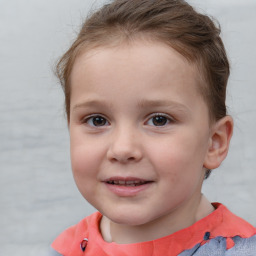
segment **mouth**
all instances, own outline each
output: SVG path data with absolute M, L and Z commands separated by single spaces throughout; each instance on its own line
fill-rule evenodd
M 121 179 L 123 180 L 117 179 L 112 179 L 105 181 L 107 184 L 119 186 L 131 187 L 135 187 L 144 185 L 153 182 L 151 181 L 141 180 L 135 179 L 137 180 L 125 180 Z
M 116 177 L 111 177 L 103 181 L 109 191 L 119 197 L 124 197 L 128 198 L 135 197 L 142 195 L 146 195 L 143 193 L 147 193 L 147 191 L 151 188 L 154 181 L 152 180 L 147 180 L 136 177 L 126 177 L 114 176 Z
M 151 186 L 151 184 L 155 181 L 150 180 L 146 180 L 138 178 L 130 177 L 112 177 L 103 181 L 108 189 L 117 196 L 122 197 L 132 197 L 140 195 L 144 191 L 146 192 Z
M 143 187 L 143 186 L 153 182 L 154 181 L 141 179 L 140 178 L 126 177 L 127 178 L 121 177 L 111 177 L 103 182 L 110 186 L 115 187 L 131 188 L 134 187 Z

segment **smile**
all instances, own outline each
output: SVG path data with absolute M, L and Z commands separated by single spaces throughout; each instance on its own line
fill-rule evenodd
M 137 195 L 141 193 L 149 188 L 153 182 L 154 181 L 139 179 L 141 178 L 125 177 L 127 178 L 121 177 L 112 177 L 110 178 L 104 181 L 104 182 L 109 190 L 113 193 L 118 196 L 125 197 L 132 197 Z
M 143 185 L 147 183 L 149 183 L 149 181 L 144 181 L 134 180 L 136 181 L 130 180 L 126 180 L 128 181 L 122 180 L 110 180 L 108 181 L 107 182 L 107 183 L 112 185 L 127 186 L 138 186 Z

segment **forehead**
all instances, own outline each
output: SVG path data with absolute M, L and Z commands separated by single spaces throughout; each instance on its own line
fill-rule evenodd
M 164 106 L 167 101 L 171 109 L 181 106 L 194 116 L 199 116 L 203 118 L 208 116 L 208 107 L 199 90 L 200 77 L 198 74 L 197 68 L 176 51 L 165 44 L 147 44 L 140 42 L 131 45 L 127 44 L 116 47 L 101 48 L 96 48 L 85 52 L 79 56 L 75 62 L 71 75 L 71 92 L 70 103 L 71 113 L 77 106 L 90 107 L 96 106 L 97 109 L 104 109 L 105 107 L 123 115 L 134 113 L 143 106 L 151 106 L 153 101 L 155 109 L 161 109 L 156 106 Z
M 91 76 L 95 73 L 104 75 L 107 71 L 109 72 L 112 66 L 113 76 L 117 75 L 114 69 L 115 64 L 119 70 L 128 71 L 132 71 L 134 76 L 133 67 L 135 65 L 141 69 L 141 75 L 145 75 L 146 71 L 150 72 L 154 71 L 152 75 L 157 71 L 162 73 L 169 72 L 175 69 L 178 71 L 176 75 L 182 75 L 184 78 L 189 77 L 197 80 L 197 83 L 201 82 L 200 73 L 196 64 L 189 61 L 182 55 L 170 46 L 158 41 L 140 40 L 136 40 L 131 42 L 126 42 L 116 45 L 100 46 L 93 48 L 86 48 L 79 54 L 74 63 L 70 77 L 71 84 L 75 83 L 76 79 L 80 77 L 81 73 L 88 72 Z

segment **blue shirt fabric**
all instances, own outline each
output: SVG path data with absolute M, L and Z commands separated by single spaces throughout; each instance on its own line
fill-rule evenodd
M 177 256 L 232 256 L 256 256 L 256 235 L 252 236 L 254 237 L 247 238 L 235 237 L 233 239 L 235 243 L 234 247 L 230 249 L 226 250 L 226 238 L 222 237 L 217 237 L 213 239 L 212 239 L 207 243 L 200 247 L 200 243 L 193 248 L 189 250 L 186 250 Z

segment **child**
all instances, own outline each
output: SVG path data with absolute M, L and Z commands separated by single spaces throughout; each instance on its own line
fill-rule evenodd
M 67 118 L 70 132 L 71 159 L 74 178 L 81 193 L 98 211 L 62 233 L 52 244 L 53 251 L 52 255 L 76 256 L 83 255 L 123 255 L 139 256 L 144 255 L 164 256 L 177 255 L 256 255 L 256 229 L 248 223 L 230 212 L 225 206 L 219 203 L 210 203 L 201 193 L 202 182 L 209 176 L 211 170 L 217 168 L 226 157 L 233 128 L 232 118 L 226 114 L 225 97 L 229 74 L 229 64 L 222 41 L 219 36 L 221 30 L 206 16 L 198 13 L 183 0 L 115 0 L 95 13 L 85 22 L 77 39 L 58 64 L 57 71 L 65 93 Z

